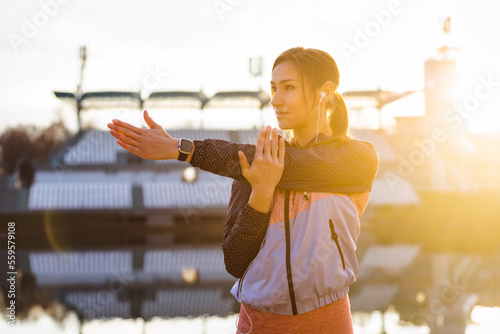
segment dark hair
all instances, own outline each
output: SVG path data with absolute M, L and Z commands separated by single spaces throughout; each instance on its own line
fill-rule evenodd
M 339 84 L 339 73 L 337 65 L 332 56 L 324 51 L 312 48 L 296 47 L 285 51 L 277 57 L 273 65 L 272 70 L 281 63 L 288 61 L 293 63 L 301 74 L 303 88 L 304 90 L 304 75 L 313 89 L 317 89 L 323 85 L 327 80 L 333 83 L 335 92 L 332 99 L 327 102 L 326 109 L 331 111 L 329 123 L 333 133 L 331 139 L 338 140 L 346 140 L 350 139 L 348 132 L 348 113 L 346 105 L 341 95 L 336 91 Z M 292 139 L 294 134 L 291 130 L 289 134 Z M 307 105 L 307 100 L 304 92 L 304 96 Z

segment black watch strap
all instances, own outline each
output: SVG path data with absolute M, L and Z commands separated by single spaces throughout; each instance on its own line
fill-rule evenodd
M 181 138 L 179 142 L 179 153 L 178 160 L 181 161 L 186 161 L 187 158 L 192 151 L 193 149 L 193 141 L 190 140 L 185 138 Z

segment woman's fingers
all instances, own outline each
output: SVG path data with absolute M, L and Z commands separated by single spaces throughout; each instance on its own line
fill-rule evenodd
M 284 166 L 285 148 L 285 140 L 282 136 L 282 138 L 280 138 L 279 147 L 279 161 L 282 166 Z
M 144 119 L 147 124 L 151 129 L 159 127 L 161 127 L 162 126 L 157 123 L 150 117 L 148 112 L 146 111 L 148 110 L 144 110 Z
M 271 127 L 269 126 L 267 126 L 265 132 L 265 138 L 264 149 L 263 154 L 265 158 L 272 158 L 271 154 L 270 139 L 271 131 Z
M 265 138 L 266 128 L 264 128 L 260 130 L 259 135 L 257 141 L 256 149 L 254 159 L 261 158 L 263 153 L 263 149 L 265 141 Z
M 282 151 L 280 141 L 278 134 L 278 129 L 268 126 L 260 130 L 259 136 L 257 141 L 255 157 L 253 158 L 260 158 L 264 157 L 270 160 L 275 162 L 279 162 L 281 151 Z M 281 141 L 284 143 L 284 139 Z M 283 146 L 284 151 L 284 145 Z
M 112 121 L 113 123 L 112 124 L 120 128 L 115 128 L 115 130 L 116 130 L 123 133 L 120 129 L 126 129 L 136 134 L 142 134 L 142 132 L 143 130 L 134 126 L 130 124 L 117 119 L 113 119 Z
M 113 131 L 116 133 L 119 133 L 130 138 L 134 138 L 138 136 L 137 133 L 134 132 L 127 129 L 123 127 L 108 123 L 108 128 L 110 128 L 110 132 Z
M 141 150 L 137 147 L 133 145 L 127 144 L 128 143 L 121 141 L 123 140 L 118 139 L 117 142 L 120 146 L 129 151 L 135 154 L 140 156 Z
M 250 168 L 250 166 L 247 159 L 246 158 L 245 154 L 241 151 L 238 151 L 239 161 L 240 166 L 242 170 L 242 174 L 245 178 L 246 177 L 248 169 Z
M 272 131 L 272 143 L 271 158 L 275 161 L 279 160 L 278 159 L 278 132 L 277 128 L 273 128 Z
M 284 138 L 279 138 L 277 130 L 269 126 L 260 130 L 257 142 L 255 155 L 251 166 L 242 151 L 238 152 L 242 174 L 251 185 L 253 190 L 255 189 L 269 191 L 274 191 L 282 175 L 284 163 L 284 151 L 285 143 Z
M 135 138 L 123 134 L 113 129 L 110 129 L 110 133 L 116 138 L 128 144 L 130 144 L 136 146 L 139 144 Z M 127 129 L 126 131 L 128 131 Z

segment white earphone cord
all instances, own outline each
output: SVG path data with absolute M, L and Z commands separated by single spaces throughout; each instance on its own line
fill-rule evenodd
M 325 93 L 322 93 L 322 95 L 318 103 L 318 112 L 317 129 L 317 133 L 315 143 L 317 142 L 319 133 L 319 129 L 320 113 L 320 104 L 322 100 L 325 95 Z
M 315 143 L 316 143 L 318 139 L 319 129 L 320 112 L 320 104 L 318 104 L 318 113 L 317 128 L 317 133 Z
M 235 320 L 236 329 L 239 334 L 250 334 L 253 328 L 253 324 L 251 319 L 248 313 L 245 308 L 241 292 L 241 286 L 243 277 L 244 277 L 248 270 L 250 266 L 253 262 L 255 260 L 252 260 L 245 270 L 245 271 L 240 279 L 240 281 L 238 285 L 238 295 L 240 296 L 241 306 L 243 309 L 250 323 L 250 328 L 248 332 L 244 333 L 239 330 L 238 326 L 239 312 Z M 261 241 L 261 245 L 260 248 L 262 248 L 262 244 L 264 243 L 265 238 Z
M 243 304 L 242 303 L 242 307 L 247 317 L 250 322 L 250 328 L 248 332 L 244 333 L 239 330 L 238 326 L 238 322 L 239 316 L 241 314 L 238 314 L 235 320 L 235 323 L 237 331 L 240 334 L 248 334 L 252 331 L 253 325 L 248 313 L 247 312 Z

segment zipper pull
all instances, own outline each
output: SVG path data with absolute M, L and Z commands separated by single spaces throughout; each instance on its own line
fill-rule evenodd
M 340 244 L 338 239 L 338 235 L 335 231 L 334 224 L 333 226 L 333 222 L 330 218 L 329 221 L 329 223 L 332 234 L 331 237 L 335 242 L 337 246 L 342 262 L 343 268 L 345 271 L 345 263 L 344 258 Z
M 337 241 L 338 239 L 338 235 L 335 230 L 333 223 L 331 219 L 329 219 L 329 223 L 331 231 L 331 236 L 332 240 L 333 240 Z
M 303 194 L 306 201 L 309 200 L 309 197 L 306 191 L 305 190 Z

